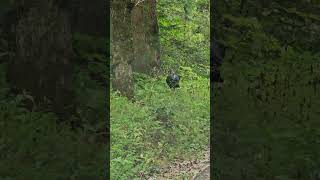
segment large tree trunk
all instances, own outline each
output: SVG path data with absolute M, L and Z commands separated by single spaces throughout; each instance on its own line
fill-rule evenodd
M 12 24 L 9 34 L 11 34 L 9 41 L 13 54 L 10 59 L 8 78 L 11 84 L 18 92 L 25 91 L 32 95 L 37 103 L 46 104 L 50 104 L 55 112 L 63 118 L 67 118 L 65 113 L 72 111 L 66 108 L 72 106 L 73 96 L 73 92 L 71 87 L 72 77 L 72 66 L 70 61 L 73 56 L 73 52 L 70 25 L 66 13 L 61 10 L 54 2 L 49 0 L 35 1 L 17 1 L 14 14 L 16 22 Z
M 67 4 L 68 8 L 68 12 L 72 12 L 70 14 L 72 27 L 72 31 L 75 32 L 84 34 L 88 34 L 91 36 L 95 36 L 102 37 L 106 38 L 106 32 L 107 26 L 109 23 L 109 19 L 107 11 L 109 11 L 108 7 L 106 7 L 106 2 L 103 0 L 63 0 L 68 3 Z
M 112 78 L 112 85 L 114 89 L 120 91 L 121 94 L 129 98 L 133 98 L 133 84 L 132 69 L 131 64 L 133 60 L 133 49 L 132 38 L 131 15 L 131 11 L 129 7 L 131 0 L 121 0 L 123 1 L 116 0 L 112 0 L 111 3 L 111 52 L 113 72 L 114 76 Z
M 133 38 L 134 50 L 134 60 L 132 64 L 133 66 L 133 71 L 138 72 L 150 74 L 154 72 L 155 70 L 159 70 L 160 66 L 160 51 L 159 34 L 157 18 L 156 9 L 156 0 L 145 0 L 138 4 L 133 8 L 132 13 Z

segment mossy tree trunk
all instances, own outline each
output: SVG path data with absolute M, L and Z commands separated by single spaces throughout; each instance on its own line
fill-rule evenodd
M 111 57 L 112 57 L 111 61 L 113 69 L 112 86 L 114 89 L 120 91 L 121 94 L 129 98 L 133 98 L 134 93 L 133 84 L 132 66 L 133 56 L 132 28 L 131 23 L 131 11 L 128 7 L 132 0 L 124 0 L 120 1 L 116 0 L 112 0 L 111 3 Z
M 143 73 L 150 74 L 156 72 L 160 69 L 160 51 L 159 34 L 157 17 L 156 8 L 156 0 L 144 0 L 146 1 L 135 2 L 135 6 L 132 11 L 133 42 L 134 46 L 134 60 L 132 64 L 133 68 L 133 71 Z
M 111 1 L 111 44 L 113 75 L 112 85 L 115 90 L 119 90 L 122 94 L 130 98 L 133 98 L 133 88 L 132 71 L 142 73 L 151 74 L 159 72 L 160 66 L 160 51 L 159 34 L 156 10 L 156 0 L 139 1 L 124 0 L 126 1 Z
M 72 83 L 72 75 L 73 67 L 70 62 L 73 56 L 71 32 L 70 24 L 66 13 L 56 5 L 56 2 L 51 0 L 35 1 L 16 1 L 14 17 L 15 21 L 11 26 L 9 34 L 10 47 L 12 54 L 10 58 L 8 77 L 9 81 L 16 91 L 20 93 L 24 91 L 34 97 L 34 101 L 38 104 L 47 104 L 51 106 L 55 112 L 63 118 L 68 118 L 67 115 L 71 110 L 67 108 L 72 107 L 73 96 Z
M 102 0 L 64 0 L 68 7 L 68 11 L 71 16 L 71 24 L 73 32 L 90 35 L 91 36 L 107 38 L 108 36 L 106 35 L 109 22 L 109 19 L 108 14 L 109 8 L 105 5 L 107 5 L 106 1 Z

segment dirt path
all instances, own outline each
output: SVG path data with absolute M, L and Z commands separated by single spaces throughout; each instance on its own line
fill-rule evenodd
M 202 160 L 182 161 L 177 161 L 173 162 L 170 166 L 167 167 L 162 169 L 159 174 L 153 177 L 149 177 L 148 180 L 209 180 L 210 178 L 210 170 L 209 151 L 207 151 L 201 159 Z
M 194 176 L 193 180 L 210 180 L 210 165 L 207 166 L 197 174 Z

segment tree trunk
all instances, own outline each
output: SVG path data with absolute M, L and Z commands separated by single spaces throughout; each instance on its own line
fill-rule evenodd
M 143 73 L 150 74 L 160 69 L 160 51 L 159 34 L 157 18 L 156 9 L 156 0 L 145 0 L 140 3 L 133 8 L 132 13 L 133 38 L 134 50 L 134 60 L 132 64 L 133 66 L 133 71 Z
M 66 13 L 61 10 L 54 2 L 55 1 L 20 1 L 16 3 L 15 11 L 14 15 L 16 20 L 11 26 L 9 34 L 11 34 L 9 41 L 13 54 L 10 58 L 8 77 L 9 83 L 19 92 L 25 91 L 33 96 L 36 103 L 43 104 L 50 104 L 55 112 L 63 118 L 67 118 L 66 112 L 71 112 L 66 108 L 72 105 L 73 97 L 73 93 L 71 84 L 72 80 L 72 66 L 70 61 L 73 56 L 73 52 L 70 25 Z
M 72 12 L 68 14 L 70 14 L 72 27 L 73 32 L 84 34 L 88 34 L 92 36 L 95 36 L 102 37 L 106 38 L 106 33 L 107 25 L 109 24 L 109 20 L 107 11 L 110 9 L 106 7 L 106 2 L 103 0 L 64 0 L 68 7 L 68 12 Z
M 111 52 L 113 72 L 114 76 L 112 79 L 112 87 L 116 90 L 120 91 L 121 94 L 131 99 L 134 96 L 132 70 L 131 64 L 133 60 L 133 50 L 132 37 L 131 14 L 131 9 L 127 7 L 130 5 L 131 0 L 124 0 L 120 1 L 116 0 L 112 0 L 111 3 Z

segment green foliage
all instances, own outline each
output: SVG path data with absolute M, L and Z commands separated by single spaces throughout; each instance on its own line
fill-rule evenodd
M 0 136 L 0 152 L 1 156 L 0 169 L 0 179 L 32 179 L 39 180 L 45 177 L 52 180 L 59 179 L 103 179 L 105 176 L 105 169 L 102 165 L 105 160 L 105 151 L 107 151 L 104 144 L 96 144 L 87 140 L 92 136 L 83 131 L 75 132 L 71 130 L 68 126 L 57 124 L 57 118 L 55 114 L 46 112 L 31 112 L 19 106 L 21 98 L 0 100 L 0 127 L 1 131 Z
M 6 98 L 5 97 L 7 94 L 9 90 L 8 84 L 7 84 L 5 76 L 6 76 L 6 65 L 4 64 L 0 64 L 0 87 L 3 87 L 1 88 L 0 89 L 0 99 Z
M 161 58 L 163 61 L 164 68 L 172 67 L 173 65 L 178 66 L 182 65 L 185 66 L 193 67 L 194 71 L 202 75 L 206 75 L 205 72 L 209 65 L 209 48 L 210 36 L 209 23 L 210 25 L 209 16 L 209 1 L 203 0 L 191 1 L 187 0 L 181 1 L 160 0 L 157 5 L 158 9 L 158 18 L 160 30 L 160 37 L 162 53 Z M 197 67 L 193 65 L 198 64 Z
M 142 74 L 134 74 L 135 94 L 133 103 L 129 101 L 115 92 L 111 93 L 111 179 L 139 179 L 144 176 L 154 175 L 159 172 L 159 168 L 170 165 L 170 161 L 181 159 L 183 160 L 194 159 L 203 154 L 204 151 L 208 149 L 209 139 L 209 115 L 210 111 L 209 106 L 209 41 L 209 1 L 204 0 L 190 1 L 188 0 L 178 1 L 161 0 L 157 2 L 158 20 L 160 31 L 161 55 L 162 67 L 166 72 L 170 67 L 177 71 L 182 78 L 180 82 L 180 88 L 173 90 L 169 89 L 166 83 L 165 76 L 152 77 Z
M 131 102 L 114 92 L 111 95 L 111 179 L 134 179 L 139 177 L 139 172 L 143 172 L 146 175 L 152 175 L 166 162 L 176 159 L 184 159 L 195 158 L 208 148 L 209 136 L 209 83 L 208 79 L 202 77 L 192 72 L 191 68 L 183 68 L 180 72 L 183 77 L 180 88 L 174 91 L 170 90 L 165 82 L 165 77 L 152 78 L 145 75 L 137 74 L 135 77 L 135 103 Z
M 245 6 L 247 13 L 239 13 L 239 0 L 232 3 L 222 3 L 217 6 L 219 19 L 217 31 L 217 39 L 222 42 L 228 48 L 222 70 L 225 81 L 222 91 L 216 87 L 214 110 L 216 115 L 214 133 L 215 161 L 216 169 L 213 173 L 216 179 L 255 179 L 260 180 L 273 179 L 299 179 L 304 180 L 315 179 L 315 175 L 319 170 L 319 147 L 317 142 L 319 138 L 319 113 L 317 109 L 319 102 L 319 54 L 315 45 L 311 50 L 310 46 L 320 43 L 317 38 L 312 39 L 306 34 L 308 29 L 318 24 L 314 18 L 319 15 L 307 13 L 306 9 L 313 10 L 310 6 L 306 5 L 304 10 L 300 7 L 295 9 L 291 8 L 292 4 L 288 2 L 282 4 L 275 2 L 271 3 L 263 9 L 259 9 L 262 3 L 248 0 Z M 305 23 L 300 34 L 294 24 L 298 25 L 301 21 Z M 282 18 L 282 23 L 277 22 Z M 311 24 L 309 19 L 313 19 Z
M 76 112 L 79 119 L 76 121 L 80 121 L 86 132 L 93 134 L 103 131 L 105 131 L 107 123 L 105 119 L 106 112 L 104 108 L 108 105 L 105 99 L 107 97 L 105 83 L 108 77 L 109 72 L 107 66 L 108 60 L 106 52 L 106 39 L 102 38 L 95 37 L 83 34 L 74 34 L 74 47 L 77 54 L 77 58 L 76 60 L 78 64 L 75 68 L 76 74 L 74 80 L 74 86 L 76 99 L 74 103 L 78 105 L 77 106 Z

